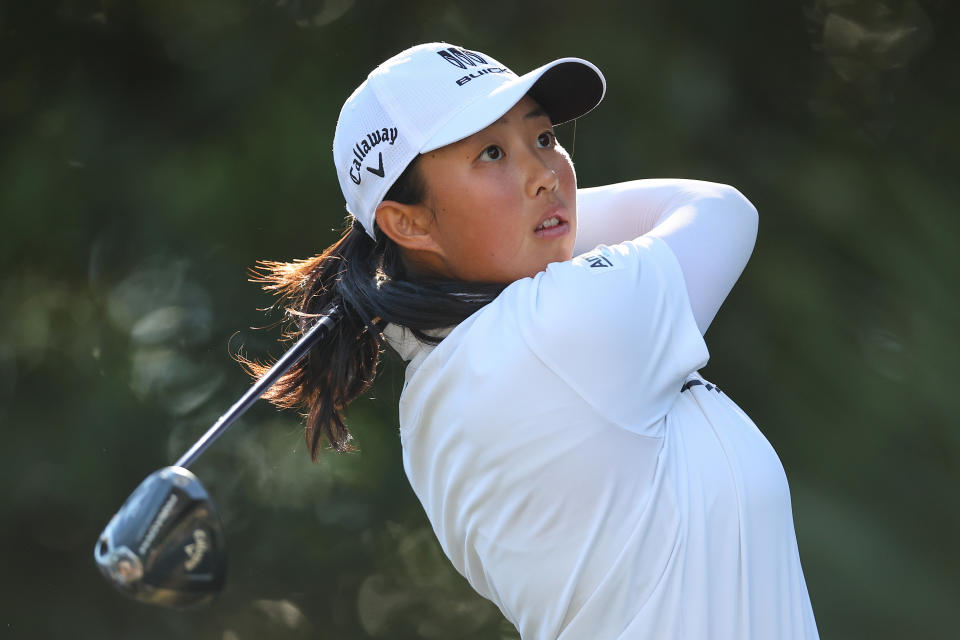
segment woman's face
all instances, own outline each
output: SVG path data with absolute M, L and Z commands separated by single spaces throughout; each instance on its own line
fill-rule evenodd
M 548 263 L 572 258 L 576 227 L 576 178 L 570 157 L 556 140 L 549 117 L 531 98 L 525 97 L 498 121 L 470 137 L 420 156 L 419 169 L 426 188 L 426 205 L 432 212 L 429 233 L 436 246 L 435 275 L 459 280 L 508 283 L 543 271 Z

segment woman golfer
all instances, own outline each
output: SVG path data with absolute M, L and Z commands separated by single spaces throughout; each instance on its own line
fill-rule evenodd
M 735 188 L 687 180 L 646 180 L 578 190 L 572 160 L 554 137 L 553 126 L 586 114 L 602 100 L 606 82 L 597 68 L 582 59 L 561 58 L 520 77 L 486 54 L 436 42 L 408 49 L 377 67 L 343 105 L 334 139 L 334 161 L 351 219 L 341 240 L 311 260 L 263 264 L 266 285 L 280 294 L 303 328 L 333 304 L 341 314 L 332 340 L 319 347 L 271 391 L 275 404 L 308 408 L 307 439 L 314 457 L 327 440 L 335 449 L 349 448 L 349 434 L 340 412 L 372 382 L 381 346 L 389 343 L 408 363 L 399 407 L 405 471 L 448 558 L 478 592 L 495 603 L 526 639 L 812 639 L 817 632 L 799 558 L 785 473 L 772 447 L 735 402 L 697 373 L 709 356 L 702 336 L 747 262 L 757 233 L 757 211 Z

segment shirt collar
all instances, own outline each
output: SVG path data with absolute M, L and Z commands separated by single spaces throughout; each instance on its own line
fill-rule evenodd
M 393 324 L 389 324 L 382 330 L 387 342 L 400 356 L 403 360 L 408 362 L 407 373 L 408 378 L 413 374 L 426 357 L 436 345 L 420 341 L 409 328 Z M 447 328 L 427 330 L 423 332 L 434 337 L 445 338 L 455 327 L 445 327 Z

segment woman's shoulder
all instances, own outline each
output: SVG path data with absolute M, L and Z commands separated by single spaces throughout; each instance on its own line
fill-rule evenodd
M 409 362 L 406 374 L 408 384 L 416 374 L 422 379 L 430 377 L 429 372 L 449 368 L 452 362 L 476 375 L 493 375 L 498 370 L 520 365 L 522 358 L 535 358 L 554 368 L 571 359 L 581 362 L 584 358 L 614 357 L 625 353 L 650 350 L 652 341 L 664 338 L 664 327 L 691 329 L 699 339 L 687 301 L 681 272 L 669 248 L 661 239 L 642 237 L 632 241 L 610 246 L 601 245 L 568 261 L 552 263 L 542 273 L 515 281 L 505 288 L 496 299 L 454 327 L 444 331 L 446 335 L 438 345 L 419 342 L 409 330 L 392 329 L 386 335 L 390 344 Z
M 514 283 L 502 293 L 496 302 L 512 309 L 521 325 L 536 324 L 559 329 L 578 319 L 591 322 L 596 327 L 620 325 L 626 316 L 640 311 L 652 301 L 663 298 L 675 299 L 678 307 L 689 306 L 680 265 L 668 246 L 659 238 L 643 236 L 631 241 L 613 245 L 600 245 L 568 261 L 552 263 L 542 272 Z

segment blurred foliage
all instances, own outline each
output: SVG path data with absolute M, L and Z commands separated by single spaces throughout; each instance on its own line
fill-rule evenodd
M 574 154 L 582 186 L 643 177 L 684 176 L 735 184 L 757 204 L 763 220 L 754 259 L 707 336 L 713 358 L 706 372 L 746 408 L 779 451 L 793 488 L 795 519 L 811 597 L 823 638 L 954 638 L 959 588 L 960 399 L 952 376 L 958 353 L 958 192 L 960 97 L 958 10 L 949 0 L 805 0 L 800 2 L 484 3 L 323 0 L 8 0 L 0 4 L 0 320 L 0 422 L 4 434 L 0 536 L 5 552 L 0 635 L 13 638 L 106 637 L 139 638 L 514 638 L 514 630 L 449 567 L 403 474 L 395 425 L 402 366 L 390 357 L 371 397 L 354 404 L 349 417 L 361 452 L 309 463 L 297 417 L 258 405 L 195 466 L 224 517 L 231 562 L 226 592 L 207 609 L 184 613 L 161 611 L 122 599 L 101 579 L 92 562 L 92 546 L 101 528 L 143 476 L 175 459 L 247 386 L 230 353 L 278 354 L 271 318 L 254 310 L 272 302 L 244 279 L 257 258 L 287 259 L 312 255 L 334 240 L 345 213 L 330 158 L 334 122 L 342 102 L 377 62 L 416 42 L 442 39 L 485 51 L 521 72 L 564 54 L 587 57 L 605 70 L 610 90 L 600 109 L 559 134 Z

